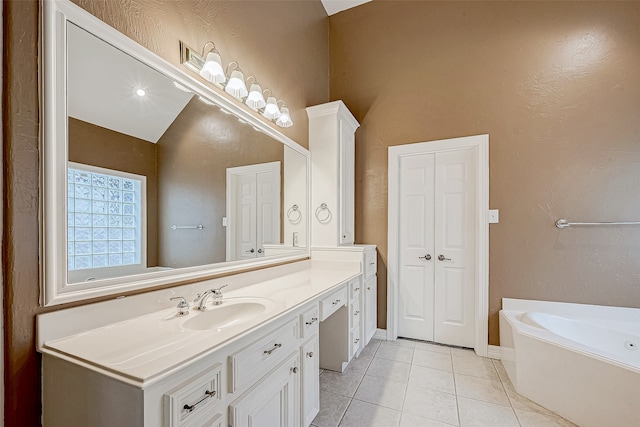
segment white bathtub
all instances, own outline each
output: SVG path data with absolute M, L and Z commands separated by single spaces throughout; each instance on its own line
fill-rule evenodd
M 640 426 L 640 309 L 511 299 L 503 299 L 503 309 L 500 313 L 501 358 L 510 379 L 518 393 L 583 427 L 622 426 Z

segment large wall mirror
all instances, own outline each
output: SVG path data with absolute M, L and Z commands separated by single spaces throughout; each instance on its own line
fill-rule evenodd
M 43 305 L 51 305 L 231 272 L 255 266 L 267 266 L 287 260 L 303 259 L 308 256 L 308 151 L 267 124 L 219 90 L 211 88 L 163 60 L 68 1 L 48 1 L 44 3 L 43 28 L 44 85 L 43 192 Z

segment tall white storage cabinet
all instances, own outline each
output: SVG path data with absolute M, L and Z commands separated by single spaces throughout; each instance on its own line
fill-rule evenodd
M 355 177 L 355 131 L 360 125 L 341 100 L 306 108 L 309 118 L 309 146 L 311 154 L 312 204 L 312 247 L 328 247 L 342 245 L 352 245 L 354 241 L 354 199 Z

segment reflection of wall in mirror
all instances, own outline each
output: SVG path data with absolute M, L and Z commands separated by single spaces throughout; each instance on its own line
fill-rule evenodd
M 226 168 L 276 161 L 284 162 L 284 145 L 223 112 L 218 108 L 201 101 L 195 96 L 158 141 L 158 168 L 159 184 L 158 189 L 159 211 L 159 264 L 174 268 L 224 262 L 226 257 L 226 231 L 222 224 L 222 220 L 226 213 Z M 170 230 L 172 225 L 204 225 L 204 230 Z
M 307 243 L 306 233 L 307 227 L 307 218 L 308 212 L 305 212 L 307 200 L 307 169 L 306 158 L 288 147 L 284 149 L 284 168 L 283 172 L 284 180 L 284 197 L 283 220 L 284 224 L 283 231 L 283 241 L 284 246 L 289 246 L 306 247 Z M 299 206 L 297 213 L 291 208 L 295 205 Z M 294 233 L 297 233 L 294 241 Z
M 157 148 L 156 144 L 86 122 L 69 117 L 68 124 L 69 143 L 68 148 L 69 161 L 114 170 L 146 176 L 147 198 L 147 267 L 153 267 L 158 266 L 158 205 Z

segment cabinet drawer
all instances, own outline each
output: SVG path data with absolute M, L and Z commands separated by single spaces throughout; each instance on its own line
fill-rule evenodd
M 322 299 L 320 302 L 320 320 L 323 321 L 336 311 L 347 303 L 347 288 L 346 286 Z
M 232 393 L 237 391 L 253 384 L 271 369 L 280 363 L 287 356 L 298 348 L 298 315 L 296 317 L 283 326 L 266 334 L 262 337 L 243 349 L 229 356 L 230 368 L 229 388 Z
M 349 327 L 352 328 L 357 325 L 361 321 L 362 315 L 361 308 L 360 299 L 355 299 L 357 300 L 353 300 L 350 304 L 350 311 L 349 309 L 350 318 Z
M 221 401 L 221 384 L 220 386 L 222 364 L 219 363 L 204 371 L 173 389 L 164 395 L 164 425 L 168 427 L 186 426 L 195 425 L 192 423 L 207 417 L 211 418 L 211 411 L 217 403 Z
M 376 274 L 377 270 L 377 258 L 376 253 L 378 253 L 374 250 L 369 252 L 366 252 L 364 262 L 365 264 L 363 269 L 365 278 L 366 279 Z
M 318 333 L 319 313 L 318 307 L 316 304 L 314 307 L 308 310 L 301 315 L 301 338 L 306 338 Z
M 350 295 L 352 300 L 360 298 L 362 285 L 361 287 L 361 280 L 360 275 L 357 279 L 352 279 L 349 283 Z

